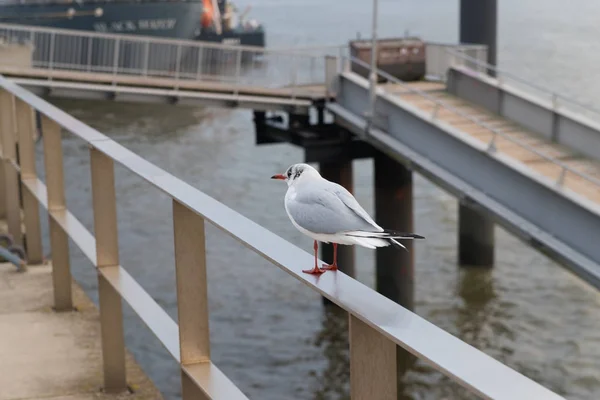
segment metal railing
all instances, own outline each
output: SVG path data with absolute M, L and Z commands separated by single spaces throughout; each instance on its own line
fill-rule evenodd
M 113 75 L 127 75 L 135 77 L 164 78 L 193 81 L 213 81 L 241 85 L 267 87 L 293 87 L 325 83 L 325 55 L 338 56 L 345 51 L 344 47 L 338 46 L 285 49 L 267 49 L 251 46 L 229 45 L 198 41 L 92 32 L 7 24 L 0 24 L 0 40 L 22 46 L 22 51 L 30 52 L 31 62 L 22 68 L 46 69 L 52 71 L 69 71 Z M 4 62 L 0 59 L 0 68 Z
M 125 300 L 180 364 L 182 372 L 182 392 L 184 400 L 203 398 L 235 400 L 246 398 L 218 369 L 210 360 L 210 351 L 205 242 L 205 221 L 213 224 L 311 289 L 324 296 L 348 312 L 350 345 L 350 386 L 353 399 L 397 400 L 397 371 L 396 346 L 400 346 L 425 361 L 469 390 L 487 399 L 562 399 L 558 395 L 529 379 L 339 271 L 318 277 L 302 273 L 302 269 L 314 262 L 312 256 L 128 150 L 107 137 L 0 75 L 0 132 L 2 139 L 2 166 L 6 178 L 0 192 L 6 196 L 6 212 L 12 236 L 21 238 L 19 190 L 22 194 L 27 240 L 27 255 L 30 262 L 41 259 L 38 201 L 48 212 L 53 271 L 54 302 L 56 311 L 72 309 L 68 239 L 72 239 L 97 268 L 105 390 L 114 392 L 126 389 L 121 299 Z M 119 263 L 114 165 L 115 161 L 168 195 L 172 200 L 178 320 L 179 327 Z M 89 147 L 94 233 L 89 232 L 68 210 L 65 199 L 61 137 L 63 130 L 83 140 Z M 42 115 L 42 134 L 46 183 L 42 182 L 36 175 L 33 135 L 35 109 Z M 17 140 L 19 156 L 18 164 L 15 149 Z
M 487 59 L 487 45 L 459 44 L 449 44 L 434 42 L 427 42 L 425 50 L 426 62 L 426 76 L 431 79 L 436 79 L 446 81 L 447 71 L 455 62 L 457 55 L 462 55 L 478 62 L 469 65 L 470 68 L 486 72 L 480 66 L 479 62 L 485 62 Z
M 600 188 L 600 180 L 583 172 L 577 170 L 569 166 L 560 160 L 545 153 L 517 138 L 507 134 L 500 129 L 494 127 L 478 118 L 458 109 L 445 101 L 435 97 L 423 90 L 417 88 L 383 71 L 377 70 L 378 75 L 390 82 L 400 86 L 408 92 L 415 94 L 432 103 L 433 109 L 430 115 L 430 122 L 451 127 L 460 130 L 460 128 L 455 128 L 449 123 L 444 122 L 443 119 L 438 118 L 440 111 L 444 110 L 468 120 L 473 123 L 488 131 L 493 135 L 490 140 L 486 145 L 487 152 L 494 152 L 498 151 L 496 144 L 497 138 L 500 137 L 555 165 L 559 168 L 559 172 L 555 182 L 557 187 L 563 187 L 564 181 L 568 174 L 573 174 Z M 368 64 L 361 60 L 353 57 L 349 57 L 344 60 L 344 64 L 352 63 L 356 63 L 365 68 L 371 68 Z M 398 98 L 398 96 L 392 93 L 387 91 L 385 87 L 378 86 L 377 90 L 387 94 L 389 96 Z
M 594 119 L 600 122 L 600 110 L 559 93 L 551 88 L 534 83 L 532 80 L 523 78 L 496 66 L 487 63 L 485 59 L 474 57 L 467 52 L 460 51 L 449 47 L 446 51 L 450 58 L 450 66 L 466 68 L 477 75 L 484 76 L 488 75 L 488 71 L 494 71 L 496 79 L 500 87 L 509 82 L 516 86 L 529 91 L 547 101 L 552 109 L 556 110 L 562 107 L 576 111 Z

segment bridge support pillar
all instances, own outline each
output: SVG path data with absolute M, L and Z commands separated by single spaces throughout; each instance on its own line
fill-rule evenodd
M 381 152 L 376 152 L 374 159 L 375 209 L 375 220 L 381 227 L 408 232 L 413 232 L 413 178 L 412 171 Z M 414 263 L 413 240 L 401 241 L 408 251 L 392 246 L 376 248 L 376 290 L 383 295 L 410 310 L 414 310 Z M 396 345 L 397 382 L 399 394 L 404 391 L 402 377 L 416 360 L 415 356 Z
M 459 41 L 462 43 L 488 45 L 487 62 L 492 65 L 496 65 L 497 55 L 497 0 L 460 0 L 460 34 Z
M 375 220 L 380 226 L 400 231 L 413 232 L 413 185 L 412 172 L 403 165 L 383 154 L 378 152 L 374 158 L 375 210 Z M 412 241 L 402 241 L 408 251 L 392 246 L 377 248 L 376 253 L 376 290 L 380 293 L 410 310 L 414 308 L 414 257 Z
M 325 179 L 338 183 L 352 193 L 353 191 L 353 171 L 352 160 L 347 161 L 327 162 L 321 162 L 319 166 L 320 172 Z M 340 270 L 351 277 L 355 277 L 355 255 L 353 246 L 338 245 L 338 264 Z M 321 243 L 321 258 L 328 263 L 333 262 L 333 245 Z
M 490 267 L 494 264 L 494 222 L 480 212 L 460 203 L 459 208 L 459 220 L 458 259 L 459 265 Z

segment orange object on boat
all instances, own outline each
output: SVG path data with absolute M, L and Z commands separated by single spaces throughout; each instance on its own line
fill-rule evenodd
M 213 5 L 211 0 L 203 0 L 203 11 L 201 17 L 201 23 L 202 27 L 208 27 L 213 24 L 214 14 Z

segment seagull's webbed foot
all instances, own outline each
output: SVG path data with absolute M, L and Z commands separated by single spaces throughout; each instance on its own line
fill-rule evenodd
M 316 266 L 312 269 L 307 270 L 303 270 L 301 271 L 308 274 L 319 275 L 325 272 L 325 271 L 320 269 L 315 265 Z
M 322 268 L 319 269 L 323 272 L 330 270 L 331 271 L 339 270 L 338 269 L 338 267 L 336 263 L 332 264 L 323 264 Z

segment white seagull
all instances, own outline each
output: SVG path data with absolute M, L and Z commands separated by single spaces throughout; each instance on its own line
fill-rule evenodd
M 284 203 L 287 214 L 294 226 L 301 232 L 314 240 L 315 265 L 313 269 L 302 271 L 311 274 L 320 274 L 328 270 L 337 270 L 337 245 L 358 245 L 369 248 L 383 247 L 391 244 L 406 249 L 397 239 L 424 239 L 424 237 L 413 233 L 404 233 L 382 228 L 378 225 L 374 221 L 355 199 L 353 195 L 340 185 L 322 178 L 318 171 L 308 164 L 300 163 L 289 166 L 285 174 L 272 175 L 271 179 L 285 180 L 288 185 Z M 325 243 L 333 243 L 334 249 L 334 257 L 333 264 L 324 264 L 322 269 L 317 266 L 318 241 Z

